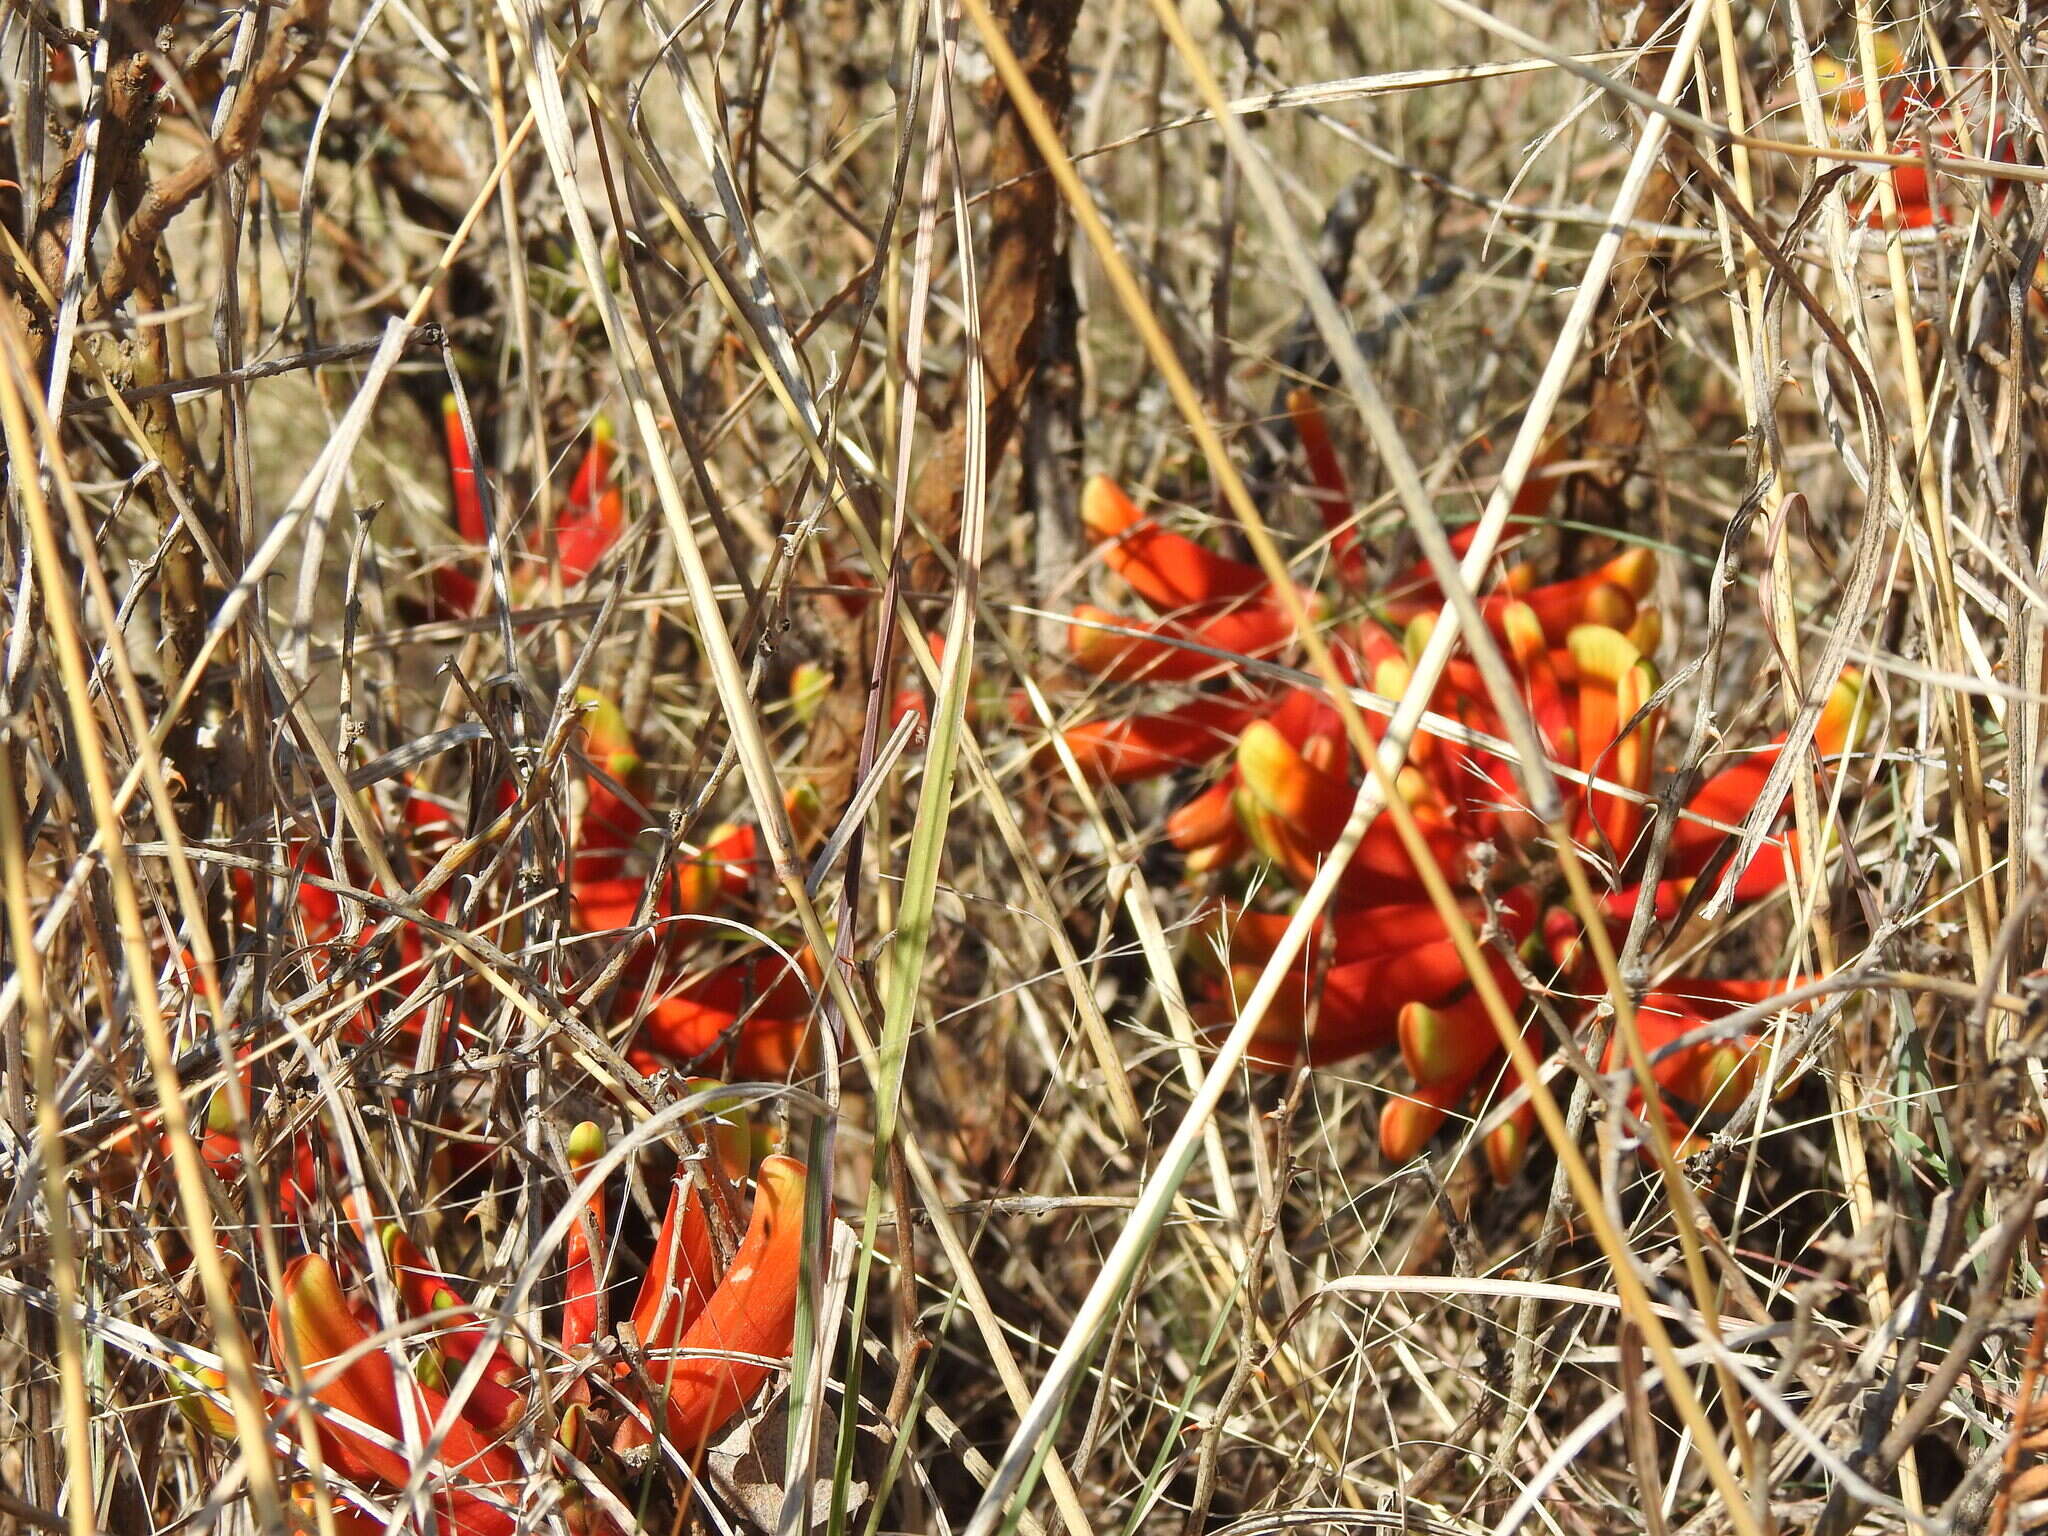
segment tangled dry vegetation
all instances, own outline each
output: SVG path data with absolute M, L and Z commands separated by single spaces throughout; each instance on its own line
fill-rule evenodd
M 424 1531 L 1145 1531 L 2016 1532 L 2048 1516 L 2042 1243 L 2043 657 L 2048 195 L 2038 23 L 1996 8 L 1430 0 L 899 0 L 340 0 L 7 0 L 0 211 L 0 734 L 6 961 L 0 988 L 0 1529 Z

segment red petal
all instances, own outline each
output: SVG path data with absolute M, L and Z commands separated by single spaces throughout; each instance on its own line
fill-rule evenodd
M 675 1176 L 656 1248 L 633 1311 L 633 1325 L 643 1351 L 670 1351 L 700 1313 L 715 1283 L 715 1263 L 709 1223 L 699 1190 L 686 1172 Z
M 1069 645 L 1075 664 L 1088 672 L 1117 680 L 1194 681 L 1228 672 L 1236 657 L 1266 658 L 1285 648 L 1295 635 L 1292 621 L 1275 604 L 1255 602 L 1236 609 L 1185 621 L 1161 620 L 1135 623 L 1085 604 L 1075 609 L 1076 623 L 1069 628 Z M 1222 658 L 1186 647 L 1191 644 L 1226 653 Z
M 1352 587 L 1361 584 L 1365 575 L 1365 564 L 1356 523 L 1351 488 L 1332 447 L 1325 418 L 1316 397 L 1307 389 L 1290 390 L 1287 400 L 1290 415 L 1317 490 L 1316 499 L 1320 515 L 1332 539 L 1332 550 L 1339 576 Z
M 564 1350 L 573 1357 L 582 1352 L 596 1335 L 598 1318 L 599 1272 L 606 1227 L 605 1204 L 601 1188 L 592 1195 L 582 1216 L 571 1226 L 566 1241 L 566 1276 L 561 1340 Z M 580 1181 L 586 1170 L 602 1156 L 606 1142 L 601 1128 L 593 1122 L 582 1122 L 571 1131 L 566 1147 L 571 1181 Z
M 791 1158 L 773 1155 L 762 1164 L 748 1227 L 730 1269 L 681 1340 L 676 1358 L 651 1368 L 650 1374 L 669 1391 L 663 1423 L 667 1441 L 684 1460 L 694 1462 L 707 1440 L 753 1395 L 774 1368 L 771 1364 L 703 1357 L 713 1351 L 786 1360 L 792 1345 L 803 1236 L 802 1215 L 806 1183 L 805 1166 Z
M 1082 493 L 1082 520 L 1092 536 L 1101 541 L 1104 562 L 1158 611 L 1171 612 L 1248 597 L 1265 590 L 1266 580 L 1260 569 L 1218 554 L 1188 538 L 1168 531 L 1138 510 L 1115 483 L 1099 474 L 1088 481 Z
M 468 542 L 481 546 L 487 542 L 488 530 L 476 473 L 457 403 L 452 394 L 443 401 L 444 436 L 458 533 Z M 468 612 L 468 604 L 450 604 Z M 468 584 L 474 597 L 474 582 Z
M 1086 776 L 1115 783 L 1126 783 L 1209 762 L 1229 751 L 1232 741 L 1254 715 L 1257 706 L 1234 699 L 1204 697 L 1165 713 L 1133 716 L 1123 720 L 1090 722 L 1064 732 L 1064 738 Z

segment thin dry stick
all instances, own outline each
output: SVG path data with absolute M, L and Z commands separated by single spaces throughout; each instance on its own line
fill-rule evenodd
M 79 1320 L 80 1275 L 53 1042 L 43 984 L 42 959 L 34 944 L 26 875 L 26 857 L 11 743 L 0 749 L 0 862 L 4 862 L 5 895 L 10 942 L 22 974 L 24 1052 L 32 1073 L 50 1255 L 50 1276 L 59 1307 L 57 1319 L 58 1363 L 68 1478 L 65 1527 L 75 1536 L 90 1536 L 96 1529 L 97 1490 L 85 1372 L 85 1335 Z
M 1899 237 L 1902 228 L 1894 177 L 1877 177 L 1879 205 L 1887 229 L 1886 258 L 1899 345 L 1898 363 L 1906 397 L 1919 513 L 1931 546 L 1932 623 L 1923 626 L 1931 631 L 1937 664 L 1959 676 L 1967 672 L 1960 633 L 1960 609 L 1919 360 L 1919 339 L 1912 308 L 1912 290 Z M 1954 813 L 1965 912 L 1968 920 L 1973 962 L 1984 985 L 1997 985 L 1997 977 L 1987 974 L 1991 941 L 1998 925 L 1994 886 L 1986 876 L 1992 859 L 1983 798 L 1983 767 L 1966 697 L 1954 691 L 1943 691 L 1939 717 L 1957 791 Z M 1887 129 L 1869 0 L 1855 0 L 1859 61 L 1864 81 L 1867 121 L 1874 145 L 1881 151 L 1887 146 Z M 1927 584 L 1915 583 L 1916 592 L 1924 593 Z

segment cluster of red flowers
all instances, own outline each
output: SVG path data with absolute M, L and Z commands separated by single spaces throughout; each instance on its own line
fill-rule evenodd
M 560 1324 L 541 1352 L 508 1344 L 472 1305 L 473 1288 L 431 1264 L 405 1223 L 375 1213 L 360 1190 L 343 1200 L 355 1246 L 322 1238 L 320 1195 L 350 1187 L 338 1142 L 315 1123 L 295 1133 L 262 1190 L 271 1216 L 306 1232 L 309 1251 L 288 1263 L 269 1312 L 270 1369 L 301 1372 L 320 1417 L 316 1436 L 331 1495 L 366 1509 L 409 1486 L 421 1436 L 445 1434 L 425 1464 L 437 1530 L 472 1536 L 514 1531 L 524 1471 L 505 1438 L 543 1395 L 560 1444 L 614 1490 L 629 1490 L 656 1451 L 690 1464 L 791 1349 L 805 1171 L 794 1159 L 768 1154 L 766 1132 L 735 1137 L 709 1121 L 697 1128 L 720 1152 L 718 1172 L 676 1176 L 662 1230 L 629 1311 L 601 1305 L 626 1250 L 609 1242 L 601 1189 L 567 1232 Z M 562 772 L 577 789 L 558 867 L 571 929 L 549 978 L 572 1007 L 602 1006 L 623 1057 L 642 1072 L 712 1072 L 687 1086 L 705 1095 L 732 1081 L 783 1081 L 808 1069 L 816 962 L 763 941 L 770 920 L 754 827 L 724 824 L 650 874 L 636 845 L 656 820 L 640 801 L 652 785 L 618 705 L 586 688 Z M 357 1056 L 385 1052 L 402 1067 L 445 1063 L 484 1039 L 492 992 L 439 975 L 434 925 L 457 924 L 503 944 L 520 920 L 510 876 L 454 897 L 459 882 L 419 877 L 451 862 L 475 878 L 547 787 L 479 769 L 467 811 L 410 777 L 387 804 L 385 854 L 429 922 L 399 921 L 374 963 L 344 894 L 350 888 L 388 896 L 355 848 L 339 870 L 322 842 L 291 843 L 284 962 L 314 990 L 349 991 L 340 1039 Z M 515 591 L 550 566 L 572 585 L 598 568 L 624 527 L 609 431 L 600 425 L 578 467 L 561 517 L 513 571 Z M 257 1176 L 226 1090 L 209 1100 L 198 1145 L 208 1168 L 229 1187 Z M 376 1337 L 401 1323 L 373 1305 L 381 1268 L 407 1316 L 436 1325 L 414 1379 L 397 1370 Z M 458 531 L 482 543 L 485 513 L 459 421 L 450 410 L 448 444 Z M 502 1156 L 445 1106 L 449 1179 L 492 1179 Z M 631 1529 L 632 1493 L 607 1505 L 562 1479 L 565 1519 L 580 1536 Z M 470 612 L 484 597 L 475 553 L 434 573 L 435 597 L 443 609 Z M 199 1421 L 232 1434 L 217 1373 L 201 1371 L 180 1382 L 182 1400 Z M 127 1137 L 126 1152 L 155 1178 L 165 1159 L 161 1125 L 143 1117 Z M 603 1153 L 603 1132 L 587 1123 L 569 1136 L 567 1176 L 574 1182 Z M 257 931 L 259 889 L 250 870 L 234 871 L 234 917 L 244 935 Z M 800 837 L 815 829 L 816 795 L 798 788 L 785 805 Z M 344 1504 L 335 1513 L 342 1532 L 383 1530 L 385 1521 Z M 444 1393 L 482 1351 L 481 1377 L 452 1403 Z M 298 1413 L 274 1396 L 272 1427 L 296 1438 Z M 631 1316 L 616 1346 L 601 1317 Z M 256 1078 L 248 1053 L 238 1068 L 245 1096 Z M 692 922 L 727 912 L 751 922 Z
M 1275 659 L 1296 641 L 1286 608 L 1261 572 L 1164 527 L 1100 477 L 1084 493 L 1084 522 L 1106 564 L 1155 611 L 1147 620 L 1079 608 L 1069 641 L 1073 665 L 1104 680 L 1182 684 L 1190 695 L 1168 708 L 1090 720 L 1063 733 L 1085 773 L 1115 783 L 1220 766 L 1223 770 L 1164 823 L 1191 873 L 1224 872 L 1247 857 L 1305 887 L 1339 841 L 1363 769 L 1323 693 L 1254 675 L 1225 655 Z M 1517 1086 L 1447 929 L 1388 819 L 1379 819 L 1353 855 L 1291 985 L 1261 1021 L 1251 1059 L 1265 1069 L 1332 1063 L 1398 1042 L 1412 1084 L 1389 1098 L 1379 1127 L 1386 1156 L 1409 1159 L 1468 1098 Z M 1655 555 L 1636 547 L 1586 572 L 1545 583 L 1530 564 L 1508 566 L 1480 603 L 1551 763 L 1567 770 L 1571 838 L 1607 871 L 1629 869 L 1654 789 L 1661 708 L 1656 708 Z M 1454 659 L 1427 702 L 1434 721 L 1418 734 L 1396 785 L 1437 862 L 1457 888 L 1478 868 L 1489 869 L 1485 889 L 1465 899 L 1475 927 L 1491 920 L 1520 963 L 1495 955 L 1495 977 L 1513 1004 L 1534 980 L 1559 1001 L 1600 991 L 1577 918 L 1553 899 L 1544 826 L 1522 805 L 1510 763 L 1491 747 L 1507 734 L 1474 665 Z M 1331 533 L 1332 564 L 1363 616 L 1324 628 L 1346 683 L 1396 701 L 1410 690 L 1413 664 L 1444 606 L 1440 589 L 1420 567 L 1369 590 L 1349 493 L 1314 401 L 1298 393 L 1291 404 Z M 1765 1058 L 1758 1038 L 1716 1039 L 1701 1027 L 1785 989 L 1786 981 L 1673 976 L 1639 1002 L 1640 1029 L 1662 1092 L 1703 1117 L 1732 1110 L 1752 1086 Z M 1688 887 L 1720 859 L 1731 825 L 1747 820 L 1777 755 L 1775 741 L 1705 779 L 1672 832 L 1653 907 L 1662 921 L 1678 917 Z M 1223 901 L 1206 915 L 1219 972 L 1207 980 L 1213 1022 L 1225 1023 L 1277 946 L 1287 915 Z M 1738 876 L 1736 896 L 1753 900 L 1781 887 L 1801 862 L 1795 835 L 1784 833 Z M 1489 1133 L 1484 1147 L 1496 1178 L 1512 1178 L 1526 1153 L 1534 1116 L 1524 1097 Z M 1819 729 L 1819 751 L 1832 755 L 1848 744 L 1860 691 L 1852 675 L 1836 687 Z M 1604 899 L 1616 934 L 1638 902 L 1637 887 L 1618 877 Z M 1525 519 L 1541 506 L 1538 491 L 1515 510 Z
M 761 875 L 757 830 L 751 824 L 721 824 L 662 871 L 658 884 L 633 869 L 633 847 L 658 819 L 640 802 L 650 785 L 631 729 L 615 702 L 585 687 L 573 755 L 587 766 L 573 840 L 563 859 L 574 943 L 564 995 L 578 993 L 578 970 L 597 975 L 616 959 L 611 943 L 628 943 L 611 1014 L 635 1021 L 623 1044 L 628 1059 L 647 1073 L 679 1066 L 746 1080 L 784 1080 L 806 1061 L 809 1005 L 817 968 L 806 950 L 789 957 L 756 943 L 729 948 L 707 964 L 702 954 L 730 931 L 686 921 L 745 907 Z M 611 428 L 599 418 L 546 546 L 566 585 L 583 582 L 612 550 L 624 527 Z M 391 851 L 410 867 L 428 869 L 465 835 L 461 808 L 409 781 L 400 800 L 402 836 Z M 362 1038 L 377 1038 L 395 1027 L 416 1040 L 428 1010 L 414 998 L 424 983 L 426 939 L 415 926 L 400 928 L 398 978 L 380 990 L 359 1023 Z M 451 400 L 444 416 L 457 530 L 478 552 L 487 535 L 485 510 L 461 421 Z M 326 889 L 302 882 L 297 889 L 300 942 L 318 966 L 343 936 L 342 903 Z M 434 571 L 436 597 L 449 610 L 469 612 L 481 595 L 473 554 Z M 496 821 L 470 816 L 484 846 L 508 830 L 522 796 L 507 776 L 495 789 Z M 815 793 L 799 784 L 784 805 L 800 838 L 814 830 L 818 809 Z M 293 849 L 298 872 L 327 879 L 333 874 L 316 844 Z M 535 547 L 513 572 L 517 590 L 550 561 Z M 444 884 L 423 903 L 429 918 L 449 919 L 451 885 Z M 364 870 L 350 869 L 350 878 L 373 890 Z
M 818 975 L 807 948 L 788 953 L 734 935 L 731 925 L 692 925 L 688 919 L 742 908 L 753 890 L 758 862 L 755 828 L 728 824 L 714 829 L 698 853 L 675 862 L 648 901 L 648 879 L 627 872 L 629 853 L 645 819 L 634 805 L 643 770 L 616 706 L 585 689 L 580 748 L 592 765 L 577 841 L 565 860 L 573 935 L 561 989 L 571 996 L 619 959 L 611 1012 L 631 1026 L 620 1043 L 625 1059 L 645 1074 L 674 1070 L 710 1071 L 730 1081 L 784 1081 L 803 1072 L 816 1049 L 809 1018 Z M 446 992 L 434 984 L 430 936 L 415 923 L 399 924 L 385 965 L 352 1010 L 341 1037 L 351 1048 L 392 1047 L 407 1063 L 419 1060 L 425 1034 L 427 1060 L 447 1061 L 473 1033 L 470 1005 L 489 1006 L 489 992 L 475 983 Z M 293 847 L 295 961 L 313 981 L 362 976 L 362 940 L 351 940 L 329 859 L 319 845 L 307 841 Z M 409 787 L 401 803 L 403 836 L 393 847 L 423 869 L 460 840 L 458 811 L 437 797 Z M 230 1096 L 220 1091 L 209 1102 L 199 1149 L 215 1175 L 231 1182 L 242 1175 L 243 1154 Z M 318 1179 L 318 1136 L 309 1129 L 293 1139 L 286 1173 L 271 1188 L 274 1214 L 294 1221 Z M 247 931 L 255 925 L 255 885 L 248 871 L 236 870 L 237 921 Z M 455 917 L 450 886 L 444 884 L 419 902 L 434 923 Z M 816 817 L 815 797 L 800 788 L 786 804 L 796 827 L 807 830 Z M 502 826 L 513 816 L 519 795 L 508 783 L 498 791 L 496 814 Z M 346 871 L 361 889 L 382 894 L 365 870 Z M 245 1093 L 253 1078 L 246 1050 L 240 1069 Z
M 544 1358 L 508 1343 L 405 1229 L 354 1195 L 346 1204 L 354 1247 L 319 1247 L 290 1262 L 270 1311 L 270 1367 L 306 1380 L 330 1488 L 363 1510 L 412 1484 L 419 1435 L 439 1435 L 426 1489 L 440 1528 L 471 1536 L 513 1530 L 523 1468 L 504 1440 L 545 1384 L 559 1446 L 615 1492 L 643 1473 L 650 1448 L 690 1461 L 790 1350 L 804 1169 L 726 1139 L 723 1179 L 680 1176 L 618 1348 L 601 1328 L 612 1265 L 603 1192 L 592 1194 L 567 1235 L 564 1293 Z M 1172 707 L 1093 720 L 1063 733 L 1085 773 L 1115 782 L 1222 768 L 1165 823 L 1190 872 L 1219 880 L 1249 861 L 1305 886 L 1339 842 L 1362 766 L 1325 696 L 1242 663 L 1290 653 L 1297 606 L 1325 631 L 1348 684 L 1399 700 L 1443 604 L 1441 590 L 1419 567 L 1374 582 L 1337 457 L 1311 398 L 1293 401 L 1347 614 L 1308 591 L 1291 605 L 1258 570 L 1161 526 L 1105 478 L 1087 486 L 1082 515 L 1106 565 L 1155 611 L 1145 620 L 1080 608 L 1070 631 L 1072 665 L 1106 682 L 1170 684 L 1186 692 Z M 816 961 L 748 938 L 736 948 L 687 919 L 734 908 L 761 919 L 754 829 L 722 826 L 654 881 L 633 867 L 647 777 L 627 723 L 611 701 L 586 692 L 574 757 L 580 804 L 560 863 L 573 936 L 556 979 L 565 997 L 605 1002 L 624 1054 L 643 1070 L 710 1070 L 728 1078 L 785 1079 L 807 1067 Z M 1379 1140 L 1389 1159 L 1409 1159 L 1469 1099 L 1516 1086 L 1448 932 L 1392 826 L 1382 820 L 1353 853 L 1306 957 L 1260 1027 L 1250 1059 L 1266 1070 L 1331 1063 L 1397 1043 L 1411 1081 L 1382 1111 Z M 1570 837 L 1608 871 L 1630 870 L 1657 777 L 1655 557 L 1631 549 L 1590 570 L 1545 583 L 1530 564 L 1507 567 L 1480 603 L 1551 763 L 1568 771 Z M 1494 977 L 1516 1005 L 1533 985 L 1563 1003 L 1597 993 L 1578 920 L 1555 902 L 1547 829 L 1521 805 L 1495 704 L 1471 664 L 1454 661 L 1436 683 L 1397 789 L 1473 922 L 1495 936 Z M 396 1045 L 409 1063 L 449 1060 L 487 998 L 429 985 L 433 939 L 416 924 L 397 925 L 394 966 L 368 972 L 335 883 L 373 888 L 367 870 L 333 870 L 319 844 L 293 848 L 296 958 L 314 982 L 374 976 L 344 1030 L 359 1049 Z M 1748 1094 L 1768 1057 L 1757 1037 L 1719 1038 L 1705 1025 L 1783 990 L 1782 980 L 1680 976 L 1640 999 L 1637 1020 L 1667 1102 L 1710 1117 Z M 1651 893 L 1616 875 L 1602 920 L 1618 926 L 1643 898 L 1668 922 L 1756 801 L 1777 754 L 1772 743 L 1706 779 L 1669 835 L 1661 882 Z M 537 789 L 499 781 L 466 816 L 416 782 L 402 788 L 389 853 L 408 871 L 498 846 Z M 582 461 L 546 558 L 572 584 L 599 566 L 623 527 L 608 433 L 600 429 Z M 1275 948 L 1287 917 L 1254 897 L 1210 905 L 1205 1010 L 1224 1023 Z M 397 1371 L 376 1335 L 399 1324 L 345 1275 L 388 1278 L 407 1316 L 436 1324 L 417 1380 Z M 310 1129 L 295 1141 L 272 1205 L 289 1222 L 334 1178 Z M 1499 1116 L 1484 1145 L 1495 1176 L 1509 1179 L 1526 1156 L 1533 1116 L 1525 1103 Z M 451 414 L 449 444 L 459 531 L 479 542 L 485 521 L 462 431 Z M 224 1181 L 244 1176 L 242 1139 L 220 1094 L 209 1111 L 201 1150 Z M 1738 876 L 1739 897 L 1768 895 L 1804 862 L 1788 832 Z M 619 1504 L 564 1480 L 564 1516 L 578 1533 L 620 1530 Z M 1823 754 L 1849 743 L 1860 694 L 1852 676 L 1835 688 L 1818 736 Z M 710 1193 L 751 1181 L 751 1218 L 725 1265 L 712 1235 L 741 1225 Z M 474 576 L 452 565 L 435 577 L 440 603 L 467 612 L 483 598 Z M 567 1142 L 572 1180 L 603 1155 L 603 1133 L 585 1124 Z M 213 1377 L 183 1383 L 193 1413 L 224 1429 Z M 441 884 L 422 904 L 433 923 L 476 920 Z M 816 821 L 815 798 L 798 791 L 788 808 L 801 833 Z M 342 1509 L 341 1530 L 382 1528 L 375 1516 Z M 256 887 L 243 876 L 239 918 L 253 923 Z M 298 1416 L 278 1401 L 272 1423 L 289 1435 Z
M 1981 67 L 1961 67 L 1950 72 L 1956 90 L 1951 93 L 1932 64 L 1916 64 L 1896 34 L 1880 29 L 1874 33 L 1872 53 L 1889 152 L 1914 157 L 1928 150 L 1947 157 L 1970 155 L 1986 160 L 2011 161 L 2015 150 L 2012 135 L 1992 100 L 1988 73 Z M 1851 32 L 1840 45 L 1817 52 L 1812 61 L 1816 86 L 1833 119 L 1832 128 L 1848 143 L 1858 142 L 1868 133 L 1868 95 L 1858 42 Z M 1892 184 L 1901 228 L 1924 229 L 1970 216 L 1959 181 L 1932 184 L 1924 165 L 1903 165 L 1884 172 Z M 1872 227 L 1884 224 L 1884 212 L 1876 195 L 1862 199 L 1856 211 Z M 2012 184 L 2001 179 L 1986 187 L 1988 210 L 2000 212 Z
M 557 1443 L 622 1497 L 611 1503 L 565 1477 L 561 1514 L 576 1536 L 609 1536 L 633 1527 L 617 1516 L 638 1501 L 632 1490 L 655 1448 L 691 1466 L 791 1349 L 800 1267 L 805 1168 L 794 1159 L 774 1153 L 757 1162 L 749 1215 L 728 1263 L 718 1263 L 711 1209 L 722 1185 L 745 1185 L 756 1141 L 729 1105 L 720 1125 L 703 1128 L 722 1165 L 714 1177 L 677 1172 L 654 1251 L 630 1304 L 631 1350 L 607 1349 L 598 1329 L 610 1283 L 605 1194 L 594 1192 L 567 1237 L 563 1299 L 541 1357 L 522 1359 L 453 1278 L 436 1268 L 398 1222 L 378 1219 L 364 1199 L 349 1203 L 358 1254 L 342 1262 L 366 1279 L 383 1267 L 405 1317 L 435 1325 L 410 1377 L 396 1369 L 378 1338 L 387 1331 L 367 1285 L 350 1285 L 330 1257 L 313 1251 L 289 1262 L 269 1312 L 269 1365 L 280 1378 L 295 1368 L 307 1386 L 326 1486 L 296 1482 L 294 1500 L 308 1510 L 324 1491 L 340 1533 L 369 1535 L 387 1528 L 376 1501 L 406 1491 L 424 1464 L 423 1488 L 439 1529 L 455 1536 L 507 1536 L 518 1528 L 525 1471 L 507 1442 L 547 1377 Z M 191 1370 L 178 1383 L 180 1403 L 195 1423 L 226 1437 L 235 1433 L 222 1372 Z M 586 1172 L 605 1151 L 602 1129 L 587 1121 L 570 1133 L 567 1149 L 571 1177 Z M 297 1438 L 300 1419 L 274 1394 L 267 1405 L 278 1432 Z M 439 1451 L 420 1462 L 415 1447 L 436 1436 Z

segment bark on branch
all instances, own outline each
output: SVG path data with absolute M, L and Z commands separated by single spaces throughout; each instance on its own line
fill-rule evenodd
M 994 119 L 988 178 L 999 189 L 991 199 L 987 262 L 982 277 L 979 317 L 986 386 L 985 447 L 991 476 L 1013 440 L 1042 351 L 1042 330 L 1053 301 L 1061 254 L 1062 199 L 1025 127 L 998 80 L 990 80 L 986 98 Z M 998 10 L 1031 85 L 1056 125 L 1062 126 L 1074 96 L 1067 54 L 1080 9 L 1080 0 L 1015 0 Z M 915 481 L 910 504 L 936 546 L 950 545 L 958 533 L 966 433 L 984 424 L 956 419 Z M 942 566 L 927 552 L 911 563 L 912 586 L 925 589 L 940 584 Z

